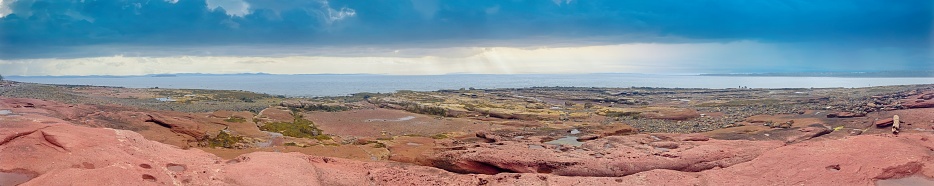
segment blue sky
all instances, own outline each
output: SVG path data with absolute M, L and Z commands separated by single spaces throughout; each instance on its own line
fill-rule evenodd
M 279 0 L 0 0 L 0 75 L 128 75 L 162 73 L 233 73 L 256 72 L 292 74 L 311 73 L 437 74 L 462 73 L 681 73 L 918 70 L 934 70 L 932 27 L 934 23 L 934 0 L 858 0 L 842 1 L 820 0 L 776 0 L 768 1 L 724 0 L 484 0 L 375 0 L 371 1 Z

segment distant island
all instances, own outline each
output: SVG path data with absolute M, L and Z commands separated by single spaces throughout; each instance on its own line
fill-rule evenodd
M 170 74 L 156 74 L 134 75 L 68 75 L 56 76 L 52 75 L 30 76 L 8 76 L 15 78 L 118 78 L 141 77 L 181 77 L 204 76 L 234 76 L 257 75 L 274 75 L 267 73 L 243 73 L 221 74 L 199 73 L 174 73 Z
M 768 73 L 737 73 L 715 74 L 700 74 L 700 76 L 750 76 L 773 77 L 868 77 L 934 77 L 934 70 L 927 70 L 923 71 L 888 71 L 866 72 L 790 72 Z

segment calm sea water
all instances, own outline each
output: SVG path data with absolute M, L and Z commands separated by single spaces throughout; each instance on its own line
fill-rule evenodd
M 752 88 L 793 88 L 860 87 L 890 85 L 925 84 L 934 84 L 934 78 L 846 78 L 824 77 L 735 77 L 623 74 L 576 74 L 572 75 L 430 75 L 408 76 L 386 75 L 238 75 L 204 76 L 152 77 L 128 77 L 112 78 L 90 77 L 9 77 L 15 81 L 55 84 L 113 86 L 136 88 L 149 88 L 153 87 L 168 88 L 240 90 L 280 95 L 297 96 L 332 96 L 345 95 L 362 92 L 393 92 L 399 90 L 410 90 L 427 91 L 443 89 L 476 88 L 513 88 L 567 86 L 582 87 L 655 87 L 678 88 L 731 88 L 741 86 Z

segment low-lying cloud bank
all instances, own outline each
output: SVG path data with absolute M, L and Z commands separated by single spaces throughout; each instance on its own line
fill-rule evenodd
M 832 50 L 811 48 L 821 45 L 792 45 L 772 44 L 749 41 L 740 41 L 725 43 L 696 43 L 674 44 L 647 43 L 570 47 L 539 47 L 535 48 L 497 47 L 420 48 L 390 49 L 356 49 L 352 51 L 369 50 L 363 54 L 351 53 L 329 55 L 318 51 L 307 51 L 315 55 L 246 56 L 224 55 L 203 56 L 193 55 L 149 57 L 125 55 L 60 59 L 54 58 L 0 60 L 0 74 L 7 75 L 33 76 L 48 75 L 135 75 L 177 73 L 213 73 L 218 74 L 241 73 L 304 74 L 379 74 L 412 75 L 465 73 L 482 74 L 536 74 L 597 73 L 647 73 L 670 74 L 753 72 L 777 72 L 804 69 L 834 69 L 838 71 L 865 71 L 933 69 L 932 57 L 923 52 L 885 48 L 868 48 L 856 47 Z M 320 51 L 345 51 L 339 48 L 332 49 L 325 48 Z M 928 59 L 920 63 L 918 59 Z M 295 53 L 304 53 L 302 49 Z

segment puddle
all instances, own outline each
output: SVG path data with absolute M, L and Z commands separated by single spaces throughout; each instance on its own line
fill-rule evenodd
M 410 142 L 409 142 L 405 144 L 408 144 L 406 145 L 413 146 L 421 146 L 422 144 Z
M 167 97 L 163 98 L 155 98 L 156 100 L 164 102 L 174 102 L 177 100 Z
M 582 142 L 577 141 L 578 137 L 572 136 L 567 136 L 562 138 L 546 142 L 545 141 L 546 144 L 561 145 L 569 145 L 577 147 L 581 146 L 584 143 Z
M 7 186 L 7 185 L 11 186 L 21 184 L 26 182 L 36 177 L 36 175 L 23 173 L 16 173 L 0 172 L 0 186 Z
M 273 146 L 275 140 L 276 141 L 282 141 L 284 135 L 283 135 L 280 133 L 264 131 L 263 132 L 268 134 L 269 136 L 269 141 L 261 142 L 257 142 L 254 144 L 258 147 L 269 147 Z M 282 144 L 277 144 L 280 145 Z
M 396 119 L 396 121 L 405 121 L 417 118 L 413 116 L 408 116 L 406 117 Z
M 405 117 L 393 119 L 368 119 L 364 121 L 366 122 L 393 122 L 406 121 L 411 120 L 417 118 L 414 116 L 407 116 Z
M 12 111 L 10 110 L 0 110 L 0 115 L 7 115 L 12 114 Z
M 924 177 L 917 175 L 901 178 L 882 180 L 875 181 L 877 186 L 929 186 L 934 185 L 934 179 Z
M 170 163 L 166 165 L 166 168 L 171 171 L 176 172 L 181 172 L 186 170 L 186 167 L 184 165 L 178 164 Z
M 577 134 L 582 133 L 577 129 L 572 129 L 570 132 L 570 134 Z

